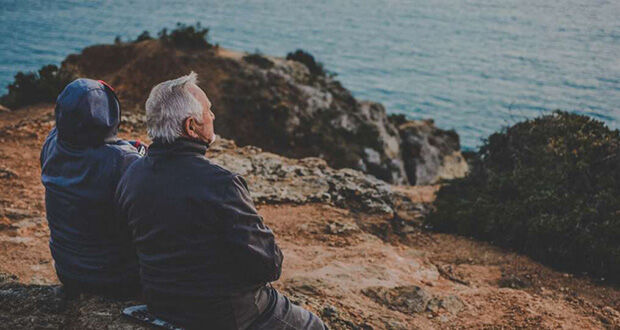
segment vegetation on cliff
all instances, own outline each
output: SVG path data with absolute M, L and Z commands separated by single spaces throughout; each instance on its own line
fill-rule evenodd
M 307 67 L 310 72 L 311 76 L 324 76 L 328 74 L 333 76 L 334 74 L 329 72 L 325 70 L 323 64 L 320 62 L 315 60 L 314 56 L 307 52 L 301 49 L 297 49 L 295 52 L 291 52 L 287 54 L 286 59 L 291 60 L 302 63 Z
M 42 67 L 37 73 L 33 72 L 19 72 L 15 75 L 13 83 L 8 86 L 8 93 L 0 97 L 0 104 L 1 104 L 13 109 L 41 102 L 54 102 L 59 93 L 63 90 L 66 85 L 76 78 L 74 73 L 62 67 L 60 69 L 55 65 L 50 64 Z M 177 23 L 176 28 L 169 30 L 165 28 L 161 30 L 158 34 L 159 39 L 164 43 L 173 47 L 181 49 L 208 49 L 214 46 L 207 41 L 209 29 L 202 27 L 200 23 L 193 25 L 189 25 Z M 145 31 L 132 42 L 139 42 L 152 39 L 148 31 Z M 115 41 L 117 44 L 121 42 L 120 37 L 117 37 Z
M 243 60 L 251 64 L 253 64 L 257 66 L 262 69 L 269 69 L 273 67 L 274 65 L 273 61 L 272 61 L 265 56 L 257 50 L 257 51 L 251 54 L 248 54 L 243 57 Z
M 575 272 L 584 272 L 616 281 L 620 281 L 620 225 L 620 134 L 618 130 L 610 130 L 604 124 L 589 117 L 563 112 L 555 113 L 522 122 L 490 136 L 480 150 L 473 169 L 467 177 L 451 181 L 439 190 L 434 211 L 426 220 L 436 230 L 472 236 L 523 252 L 545 263 Z
M 177 23 L 176 28 L 169 32 L 166 28 L 162 29 L 158 34 L 159 39 L 177 48 L 184 49 L 207 49 L 213 47 L 207 40 L 209 29 L 201 26 L 199 22 L 194 25 L 188 25 L 181 23 Z
M 65 70 L 60 69 L 55 65 L 45 65 L 37 73 L 31 72 L 25 73 L 19 72 L 15 75 L 13 83 L 8 85 L 8 93 L 0 97 L 0 103 L 10 108 L 16 108 L 40 102 L 48 102 L 55 101 L 57 96 L 68 83 L 72 81 L 75 77 L 72 73 Z

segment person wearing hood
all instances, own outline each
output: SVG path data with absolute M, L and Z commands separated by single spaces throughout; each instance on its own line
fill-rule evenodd
M 112 88 L 104 82 L 87 79 L 77 79 L 66 86 L 57 99 L 55 110 L 56 124 L 44 142 L 41 154 L 41 179 L 45 189 L 45 203 L 50 235 L 49 245 L 58 277 L 68 294 L 86 292 L 122 298 L 132 298 L 140 293 L 137 259 L 127 226 L 115 217 L 113 203 L 114 191 L 122 175 L 129 166 L 141 156 L 135 145 L 116 137 L 121 117 L 120 104 Z

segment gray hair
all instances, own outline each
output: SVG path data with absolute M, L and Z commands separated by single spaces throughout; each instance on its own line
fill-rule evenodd
M 155 86 L 151 91 L 146 103 L 146 108 L 147 130 L 149 137 L 153 140 L 157 139 L 167 142 L 172 142 L 183 135 L 183 122 L 186 118 L 191 117 L 195 118 L 198 122 L 202 122 L 202 115 L 203 109 L 201 103 L 189 92 L 189 86 L 197 84 L 197 75 L 193 70 L 190 74 L 175 79 L 162 82 Z

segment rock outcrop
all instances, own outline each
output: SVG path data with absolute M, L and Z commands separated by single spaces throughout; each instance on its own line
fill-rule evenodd
M 432 120 L 407 120 L 400 116 L 392 116 L 391 120 L 397 126 L 401 141 L 401 146 L 406 174 L 410 183 L 420 185 L 431 184 L 443 179 L 451 179 L 465 176 L 468 170 L 468 164 L 460 150 L 459 135 L 453 130 L 448 131 L 437 128 Z
M 315 202 L 329 203 L 339 207 L 350 209 L 355 211 L 375 214 L 379 213 L 393 215 L 399 211 L 407 209 L 407 213 L 417 210 L 419 215 L 425 211 L 424 205 L 412 203 L 410 199 L 402 193 L 394 190 L 386 183 L 362 172 L 346 168 L 338 170 L 330 168 L 323 159 L 312 157 L 297 159 L 291 159 L 267 152 L 253 146 L 237 147 L 233 141 L 223 139 L 219 139 L 217 143 L 209 149 L 207 156 L 211 161 L 245 177 L 248 182 L 253 199 L 258 203 L 292 203 L 301 204 Z
M 157 40 L 147 40 L 141 42 L 87 47 L 81 54 L 71 55 L 62 63 L 63 70 L 69 70 L 80 76 L 103 79 L 115 86 L 126 111 L 142 113 L 144 102 L 150 90 L 156 83 L 195 71 L 201 80 L 200 85 L 208 94 L 214 105 L 216 131 L 224 137 L 235 140 L 240 146 L 253 145 L 278 154 L 293 158 L 316 157 L 324 159 L 331 167 L 357 169 L 391 183 L 400 184 L 422 184 L 433 183 L 440 179 L 461 175 L 466 171 L 467 164 L 462 160 L 457 134 L 440 130 L 428 121 L 417 121 L 412 124 L 416 129 L 407 128 L 407 123 L 396 125 L 389 119 L 383 106 L 377 103 L 357 100 L 339 82 L 328 75 L 313 74 L 305 65 L 299 62 L 256 54 L 248 55 L 219 48 L 203 50 L 188 50 L 176 49 Z

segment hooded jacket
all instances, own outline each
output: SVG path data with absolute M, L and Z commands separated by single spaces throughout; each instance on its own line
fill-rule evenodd
M 114 214 L 113 199 L 116 186 L 127 167 L 140 156 L 136 149 L 128 142 L 117 139 L 116 135 L 120 121 L 120 105 L 112 90 L 98 81 L 87 79 L 77 79 L 68 85 L 58 96 L 55 111 L 56 126 L 49 134 L 44 143 L 41 154 L 42 182 L 45 188 L 45 198 L 47 217 L 50 230 L 50 249 L 59 277 L 85 283 L 100 284 L 113 284 L 137 277 L 137 261 L 126 225 L 118 221 Z
M 150 146 L 146 156 L 135 162 L 123 177 L 118 185 L 115 199 L 120 218 L 126 219 L 131 229 L 140 264 L 142 285 L 149 308 L 170 320 L 186 325 L 208 321 L 213 329 L 225 329 L 241 327 L 256 318 L 266 307 L 260 300 L 261 289 L 268 282 L 276 280 L 280 277 L 283 256 L 275 241 L 274 234 L 264 223 L 254 206 L 245 181 L 242 177 L 212 163 L 204 156 L 208 146 L 200 142 L 181 138 L 171 143 L 155 142 Z

